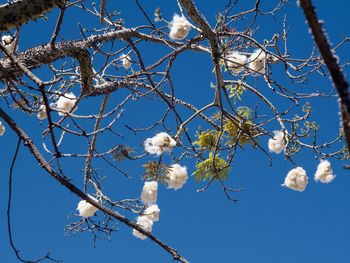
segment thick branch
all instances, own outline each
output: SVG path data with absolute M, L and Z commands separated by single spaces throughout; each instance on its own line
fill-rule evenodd
M 89 37 L 85 39 L 65 42 L 60 42 L 54 45 L 48 44 L 31 48 L 23 52 L 17 54 L 18 59 L 23 65 L 29 69 L 40 67 L 40 66 L 52 63 L 61 58 L 68 56 L 74 57 L 84 65 L 80 65 L 82 73 L 86 71 L 87 75 L 92 74 L 92 70 L 89 69 L 89 65 L 91 65 L 91 61 L 85 61 L 91 56 L 87 57 L 87 49 L 99 43 L 116 39 L 126 39 L 134 37 L 147 41 L 150 41 L 167 45 L 174 47 L 178 47 L 182 44 L 169 41 L 163 39 L 138 32 L 134 29 L 123 29 Z M 8 58 L 0 59 L 0 64 L 3 69 L 0 73 L 0 79 L 4 79 L 8 76 L 17 76 L 21 74 L 21 72 Z M 204 47 L 196 45 L 188 47 L 195 50 L 207 51 Z M 86 84 L 90 84 L 89 80 Z M 83 83 L 86 80 L 82 79 Z
M 6 31 L 17 26 L 19 26 L 29 21 L 37 18 L 53 9 L 55 7 L 65 2 L 61 0 L 19 0 L 17 1 L 13 1 L 10 3 L 5 4 L 0 6 L 0 32 Z
M 322 25 L 318 19 L 314 8 L 312 4 L 311 0 L 300 0 L 300 5 L 303 10 L 308 23 L 315 41 L 318 47 L 320 53 L 329 71 L 334 85 L 337 91 L 338 95 L 340 99 L 340 109 L 342 117 L 342 122 L 349 151 L 350 149 L 350 106 L 349 85 L 344 76 L 336 58 L 331 48 L 326 36 L 325 31 L 322 27 Z

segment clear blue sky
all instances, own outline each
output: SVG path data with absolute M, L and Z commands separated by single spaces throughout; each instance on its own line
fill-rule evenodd
M 268 166 L 268 158 L 261 152 L 248 147 L 236 156 L 227 185 L 244 188 L 234 196 L 240 200 L 235 205 L 226 199 L 219 184 L 213 184 L 205 193 L 196 193 L 197 189 L 203 186 L 190 178 L 184 188 L 176 192 L 163 187 L 159 189 L 158 204 L 161 210 L 160 221 L 154 225 L 153 233 L 169 245 L 175 248 L 191 262 L 288 263 L 307 263 L 350 262 L 350 210 L 348 205 L 350 180 L 349 171 L 342 168 L 343 162 L 331 160 L 337 178 L 329 185 L 317 184 L 311 179 L 318 163 L 312 152 L 306 151 L 298 155 L 295 159 L 298 165 L 304 167 L 310 179 L 307 189 L 301 193 L 281 187 L 285 176 L 294 166 L 280 155 L 274 155 L 272 166 Z M 64 226 L 79 219 L 71 215 L 79 200 L 41 170 L 23 146 L 14 173 L 12 220 L 14 241 L 24 257 L 29 259 L 39 257 L 50 251 L 54 257 L 61 259 L 68 263 L 75 262 L 121 262 L 125 263 L 148 262 L 172 262 L 170 256 L 159 247 L 148 240 L 142 241 L 132 236 L 130 228 L 119 223 L 119 231 L 113 234 L 111 241 L 98 240 L 94 249 L 92 235 L 85 233 L 67 237 L 64 232 Z M 210 83 L 214 78 L 208 54 L 186 52 L 179 57 L 172 70 L 177 96 L 194 103 L 199 107 L 209 103 L 212 98 Z M 290 6 L 282 11 L 275 19 L 262 20 L 256 37 L 260 41 L 270 37 L 281 28 L 281 17 L 286 13 L 289 30 L 289 46 L 293 57 L 306 56 L 312 49 L 311 39 L 300 9 L 295 6 L 295 1 L 291 1 Z M 143 139 L 161 131 L 160 127 L 151 132 L 134 135 L 123 127 L 126 123 L 134 127 L 147 126 L 160 117 L 159 104 L 150 101 L 129 105 L 120 124 L 115 130 L 125 135 L 125 140 L 112 136 L 100 141 L 99 148 L 113 140 L 121 144 L 127 144 L 139 150 Z M 7 234 L 6 215 L 8 171 L 16 143 L 16 137 L 8 127 L 6 135 L 0 138 L 0 245 L 0 261 L 6 263 L 18 262 L 9 245 Z M 115 199 L 138 197 L 143 184 L 140 177 L 143 171 L 141 164 L 153 158 L 149 157 L 137 163 L 129 162 L 120 165 L 130 171 L 131 181 L 100 163 L 95 163 L 107 177 L 104 188 L 105 192 Z M 350 33 L 348 20 L 349 2 L 338 0 L 331 1 L 315 1 L 320 19 L 325 20 L 325 27 L 333 44 L 338 43 L 342 37 Z M 48 42 L 58 14 L 56 9 L 48 15 L 48 21 L 38 20 L 22 27 L 19 51 Z M 336 136 L 339 126 L 336 99 L 329 98 L 321 100 L 315 104 L 313 116 L 321 125 L 320 142 Z M 134 1 L 107 1 L 108 10 L 120 10 L 127 26 L 133 26 L 147 23 Z M 72 8 L 65 17 L 62 36 L 67 40 L 81 38 L 77 23 L 79 19 L 84 27 L 94 19 Z M 34 116 L 30 117 L 14 110 L 9 110 L 10 115 L 17 119 L 40 146 L 40 135 L 43 128 Z M 143 1 L 146 12 L 152 17 L 156 7 L 160 6 L 163 16 L 170 20 L 173 14 L 179 12 L 175 1 Z M 214 21 L 214 14 L 225 6 L 226 1 L 197 1 L 198 6 L 212 25 Z M 66 161 L 66 171 L 75 184 L 82 185 L 83 160 Z M 332 88 L 329 79 L 317 76 L 299 89 L 328 91 Z M 77 111 L 81 114 L 93 108 L 93 104 L 102 98 L 94 98 L 91 102 L 84 101 Z M 163 49 L 149 48 L 145 59 L 151 61 Z M 338 51 L 341 63 L 345 63 L 349 53 L 349 46 Z M 190 173 L 194 172 L 194 160 L 190 159 L 181 163 L 187 165 Z M 261 91 L 268 88 L 261 81 L 250 83 L 258 86 Z M 242 105 L 248 105 L 254 100 L 244 95 Z M 284 108 L 284 100 L 276 100 L 277 106 Z M 194 122 L 189 131 L 194 133 L 198 123 Z M 44 70 L 36 70 L 43 79 L 46 75 Z M 267 138 L 261 138 L 262 145 L 267 146 Z M 273 124 L 270 129 L 278 129 L 277 124 Z M 172 157 L 168 156 L 164 159 L 169 163 Z M 263 7 L 270 1 L 262 0 Z M 120 100 L 119 93 L 112 98 Z M 118 42 L 115 46 L 122 47 L 123 43 Z M 0 99 L 1 107 L 7 103 Z M 133 220 L 137 216 L 126 214 Z M 278 72 L 274 70 L 275 78 L 279 77 Z M 349 75 L 349 69 L 344 69 L 345 74 Z M 67 150 L 74 149 L 67 145 Z

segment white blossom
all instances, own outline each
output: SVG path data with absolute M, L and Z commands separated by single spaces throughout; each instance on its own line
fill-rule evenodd
M 144 147 L 147 152 L 151 154 L 155 154 L 159 157 L 164 151 L 170 153 L 175 146 L 176 146 L 176 142 L 171 136 L 164 132 L 160 132 L 162 133 L 155 134 L 157 135 L 151 138 L 147 138 L 144 143 Z
M 47 118 L 46 107 L 45 105 L 41 105 L 39 108 L 39 110 L 37 114 L 37 118 L 40 120 L 43 120 Z
M 121 58 L 122 64 L 125 69 L 129 69 L 130 68 L 132 64 L 131 57 L 128 55 L 122 54 L 120 58 Z
M 148 218 L 150 220 L 154 222 L 159 221 L 160 210 L 157 204 L 151 204 L 153 205 L 149 205 L 145 210 L 144 209 L 143 216 Z
M 11 44 L 12 41 L 13 43 L 14 38 L 10 35 L 5 35 L 3 36 L 2 37 L 2 45 L 5 45 L 3 46 Z
M 305 171 L 302 167 L 298 167 L 288 172 L 287 176 L 285 177 L 284 184 L 281 185 L 284 186 L 285 186 L 293 190 L 302 192 L 303 191 L 305 190 L 306 186 L 308 183 L 308 178 Z
M 4 134 L 6 130 L 6 129 L 2 122 L 0 120 L 0 136 L 4 135 Z
M 75 105 L 77 101 L 76 96 L 71 92 L 63 94 L 62 94 L 57 101 L 55 106 L 56 110 L 61 111 L 58 113 L 60 116 L 64 116 L 66 112 L 67 113 L 71 111 Z M 74 110 L 78 109 L 77 108 L 76 106 Z
M 321 160 L 317 168 L 316 172 L 314 176 L 314 180 L 316 181 L 320 181 L 322 183 L 330 183 L 335 177 L 335 175 L 333 173 L 330 162 L 326 160 Z
M 137 219 L 137 224 L 144 230 L 148 232 L 150 232 L 152 231 L 153 221 L 152 221 L 148 218 L 144 216 L 139 216 Z M 139 232 L 138 230 L 134 229 L 133 230 L 133 234 L 134 236 L 143 240 L 147 238 L 148 237 L 144 235 Z
M 262 50 L 261 49 L 257 49 L 251 55 L 249 59 L 249 62 L 248 67 L 255 72 L 258 72 L 264 74 L 265 72 L 265 62 L 267 57 L 266 53 Z
M 168 184 L 169 188 L 174 188 L 174 190 L 177 190 L 183 187 L 183 186 L 186 182 L 188 178 L 187 172 L 187 168 L 178 164 L 173 164 L 175 165 L 170 166 L 166 176 L 166 180 Z
M 158 183 L 157 181 L 151 181 L 149 182 L 145 182 L 142 190 L 141 197 L 142 201 L 145 203 L 149 204 L 154 203 L 157 201 Z
M 98 210 L 99 209 L 95 207 L 86 201 L 85 200 L 81 200 L 78 204 L 77 209 L 79 212 L 79 216 L 84 217 L 86 218 L 94 215 Z M 90 198 L 97 202 L 98 202 L 98 200 L 92 196 L 89 195 Z
M 248 61 L 246 56 L 236 51 L 231 51 L 226 57 L 226 62 L 227 66 L 232 73 L 236 74 L 240 73 L 245 67 L 243 66 L 246 65 L 247 61 Z
M 183 16 L 178 16 L 180 15 L 175 14 L 171 23 L 170 24 L 170 31 L 169 36 L 171 39 L 178 40 L 182 40 L 186 38 L 187 37 L 190 30 L 191 26 L 187 19 Z
M 6 35 L 2 36 L 2 45 L 6 47 L 8 51 L 13 52 L 14 52 L 16 42 L 14 38 L 10 35 Z
M 268 143 L 268 147 L 270 151 L 275 153 L 278 154 L 282 152 L 285 148 L 288 141 L 286 134 L 288 132 L 280 131 L 273 131 L 274 135 L 274 137 L 269 139 Z

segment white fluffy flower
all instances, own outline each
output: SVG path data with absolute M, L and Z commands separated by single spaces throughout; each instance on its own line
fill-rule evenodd
M 129 69 L 131 66 L 132 65 L 131 58 L 129 55 L 122 54 L 120 58 L 121 58 L 122 64 L 125 69 Z
M 270 151 L 275 153 L 278 154 L 282 152 L 285 148 L 288 141 L 287 137 L 286 136 L 286 132 L 280 131 L 274 131 L 274 137 L 269 139 L 268 143 L 268 147 Z
M 330 162 L 326 160 L 321 160 L 317 168 L 317 170 L 314 176 L 315 181 L 319 181 L 322 183 L 330 183 L 335 177 L 335 175 L 333 173 Z
M 143 213 L 143 216 L 148 218 L 150 220 L 154 222 L 159 221 L 160 210 L 157 204 L 152 204 L 145 209 Z
M 169 188 L 174 188 L 174 190 L 177 190 L 183 187 L 183 186 L 186 182 L 188 178 L 187 172 L 187 168 L 178 164 L 175 164 L 170 167 L 168 172 L 166 176 L 167 178 L 166 180 L 168 184 Z
M 39 110 L 37 114 L 37 118 L 40 120 L 43 120 L 47 118 L 46 107 L 45 105 L 41 105 L 39 108 Z
M 85 200 L 81 200 L 78 204 L 77 209 L 79 212 L 79 216 L 85 217 L 86 218 L 92 216 L 97 212 L 98 208 L 95 207 L 86 201 Z M 97 202 L 98 202 L 98 200 L 92 196 L 89 195 L 90 198 Z
M 11 44 L 11 41 L 12 43 L 14 39 L 13 38 L 11 35 L 6 35 L 2 36 L 2 45 L 7 45 Z
M 14 38 L 10 35 L 5 35 L 3 36 L 2 37 L 2 45 L 6 47 L 10 52 L 14 52 L 16 42 Z
M 0 122 L 0 136 L 4 135 L 4 134 L 6 130 L 5 126 L 3 125 L 1 121 Z
M 145 182 L 142 190 L 141 197 L 142 201 L 145 203 L 149 204 L 154 203 L 157 201 L 158 183 L 157 181 L 151 181 L 149 182 Z
M 227 66 L 232 73 L 237 74 L 241 72 L 244 68 L 244 66 L 247 62 L 247 57 L 244 55 L 236 51 L 231 51 L 226 57 L 226 62 Z
M 190 23 L 188 21 L 184 16 L 180 16 L 176 14 L 175 14 L 171 23 L 170 24 L 170 31 L 169 36 L 171 39 L 178 40 L 182 40 L 186 38 L 188 34 L 191 27 Z
M 151 154 L 156 154 L 157 156 L 161 155 L 164 151 L 169 152 L 171 152 L 174 147 L 176 146 L 176 142 L 171 136 L 164 132 L 160 132 L 162 133 L 155 134 L 157 135 L 151 138 L 147 138 L 144 143 L 144 147 L 147 152 Z
M 267 57 L 266 53 L 262 50 L 261 49 L 257 49 L 251 55 L 249 59 L 249 62 L 248 67 L 254 71 L 254 72 L 258 72 L 264 74 L 265 72 L 265 62 Z
M 139 216 L 137 219 L 137 224 L 144 230 L 148 232 L 150 232 L 152 231 L 153 221 L 152 221 L 148 218 L 144 216 Z M 133 234 L 134 236 L 143 240 L 147 238 L 148 237 L 144 235 L 139 232 L 138 230 L 134 229 L 133 230 Z
M 67 93 L 66 93 L 60 96 L 56 103 L 56 110 L 61 111 L 58 113 L 60 116 L 64 116 L 66 112 L 67 113 L 71 111 L 75 105 L 77 101 L 76 96 L 71 92 Z M 77 108 L 76 106 L 74 110 L 78 109 Z
M 283 183 L 282 186 L 285 186 L 293 190 L 302 192 L 303 191 L 305 190 L 306 186 L 308 183 L 308 178 L 304 169 L 300 167 L 298 167 L 289 171 L 284 181 L 284 185 Z

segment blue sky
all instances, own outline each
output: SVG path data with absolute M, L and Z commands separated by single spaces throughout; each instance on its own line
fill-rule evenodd
M 349 171 L 342 168 L 343 162 L 330 159 L 337 177 L 330 185 L 317 184 L 312 180 L 318 161 L 312 152 L 306 151 L 298 154 L 295 161 L 307 171 L 310 181 L 306 190 L 301 193 L 281 187 L 285 176 L 294 165 L 284 159 L 282 155 L 273 155 L 272 167 L 263 153 L 248 146 L 236 156 L 227 185 L 244 189 L 233 196 L 240 201 L 235 204 L 226 199 L 219 184 L 215 183 L 204 193 L 195 192 L 204 185 L 190 178 L 184 188 L 175 192 L 164 187 L 159 188 L 158 204 L 161 210 L 161 220 L 154 225 L 153 233 L 165 242 L 176 249 L 191 262 L 226 262 L 307 263 L 350 262 L 350 253 L 348 246 L 350 239 L 350 211 L 348 206 L 350 178 Z M 94 249 L 91 233 L 83 233 L 72 236 L 65 236 L 64 226 L 79 219 L 71 214 L 80 200 L 62 187 L 41 169 L 23 146 L 15 169 L 13 187 L 12 223 L 14 240 L 24 258 L 37 258 L 50 251 L 54 257 L 70 262 L 172 262 L 170 256 L 159 247 L 148 240 L 142 241 L 132 236 L 131 229 L 118 223 L 119 231 L 114 233 L 111 240 L 98 240 Z M 186 52 L 179 56 L 173 67 L 172 72 L 177 96 L 193 103 L 198 107 L 210 102 L 214 93 L 209 84 L 215 80 L 208 54 Z M 151 131 L 134 135 L 125 128 L 125 124 L 134 127 L 147 126 L 160 118 L 162 106 L 159 102 L 145 101 L 128 103 L 122 119 L 114 130 L 124 135 L 125 139 L 110 134 L 100 141 L 98 146 L 102 149 L 112 142 L 126 144 L 140 151 L 143 140 L 162 130 L 160 126 Z M 289 31 L 289 48 L 293 57 L 304 57 L 312 51 L 312 41 L 300 9 L 292 2 L 275 17 L 256 21 L 259 28 L 255 38 L 260 41 L 270 37 L 282 27 L 281 18 L 286 14 Z M 16 137 L 8 128 L 5 136 L 0 137 L 0 214 L 0 249 L 1 261 L 6 263 L 17 262 L 14 254 L 9 245 L 7 234 L 6 215 L 8 171 L 16 143 Z M 104 186 L 105 192 L 115 199 L 139 197 L 143 183 L 141 179 L 143 163 L 154 158 L 148 157 L 136 163 L 128 161 L 119 165 L 129 171 L 133 179 L 128 179 L 98 161 L 94 164 L 100 168 L 100 173 L 107 176 Z M 347 18 L 350 5 L 347 1 L 334 0 L 331 5 L 325 1 L 315 1 L 320 19 L 325 20 L 325 27 L 333 45 L 350 33 Z M 336 98 L 324 98 L 314 102 L 313 117 L 321 125 L 320 142 L 337 136 L 339 128 Z M 48 21 L 38 20 L 22 27 L 19 51 L 49 41 L 58 12 L 55 10 L 48 15 Z M 72 8 L 64 20 L 62 36 L 67 40 L 81 38 L 77 21 L 81 21 L 82 26 L 100 26 L 96 19 Z M 134 26 L 147 23 L 134 1 L 107 1 L 108 10 L 120 10 L 127 26 Z M 43 127 L 35 117 L 8 109 L 9 114 L 19 122 L 39 146 Z M 173 14 L 179 12 L 175 1 L 153 1 L 141 1 L 147 13 L 152 17 L 156 7 L 160 6 L 163 16 L 170 20 Z M 82 186 L 84 159 L 64 160 L 66 171 L 76 184 Z M 215 13 L 223 8 L 226 1 L 201 1 L 197 1 L 197 5 L 212 25 L 215 21 Z M 315 75 L 308 84 L 299 86 L 300 90 L 330 91 L 332 87 L 329 79 Z M 92 98 L 91 101 L 82 101 L 77 113 L 81 114 L 98 109 L 101 98 Z M 284 108 L 286 102 L 273 97 L 261 80 L 250 79 L 251 84 L 270 95 L 278 107 Z M 165 51 L 161 48 L 144 45 L 146 62 L 151 62 L 160 53 Z M 350 47 L 345 46 L 337 51 L 341 63 L 346 62 Z M 84 147 L 81 141 L 71 141 L 64 146 L 68 151 Z M 241 105 L 254 106 L 255 99 L 245 93 Z M 189 159 L 181 162 L 187 166 L 190 173 L 194 171 L 195 160 Z M 196 120 L 189 128 L 189 132 L 195 133 L 197 126 L 203 124 Z M 113 94 L 111 101 L 119 102 L 124 93 Z M 273 71 L 275 77 L 290 85 L 277 71 Z M 45 69 L 35 71 L 45 79 Z M 261 144 L 266 146 L 268 138 L 261 138 Z M 262 8 L 268 7 L 267 0 L 262 0 Z M 172 162 L 172 156 L 165 156 L 164 161 Z M 271 129 L 278 129 L 277 123 L 271 125 Z M 131 219 L 136 219 L 135 215 L 126 214 Z M 1 108 L 7 104 L 0 99 Z M 122 47 L 124 43 L 118 42 L 116 47 Z M 175 150 L 174 155 L 179 154 L 182 150 Z M 349 68 L 343 71 L 349 76 Z M 248 5 L 255 1 L 246 1 Z

